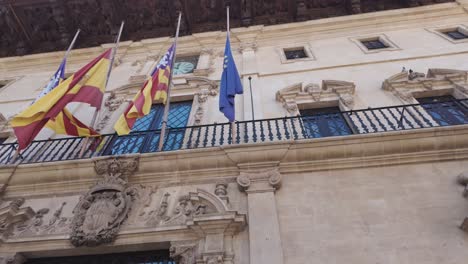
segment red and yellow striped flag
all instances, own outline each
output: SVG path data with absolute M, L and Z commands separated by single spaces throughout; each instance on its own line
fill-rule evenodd
M 46 125 L 46 127 L 52 129 L 58 134 L 74 136 L 81 137 L 97 137 L 101 135 L 95 131 L 95 130 L 87 126 L 74 116 L 65 108 L 55 117 L 54 121 L 52 118 Z
M 20 150 L 26 148 L 32 141 L 49 120 L 54 119 L 59 115 L 68 103 L 75 102 L 86 103 L 98 109 L 100 109 L 106 83 L 108 70 L 110 65 L 111 49 L 109 49 L 82 68 L 73 75 L 47 94 L 38 100 L 28 108 L 13 118 L 11 124 L 18 140 Z M 76 118 L 73 118 L 77 125 Z M 82 123 L 78 121 L 82 126 Z
M 169 86 L 169 80 L 172 69 L 173 58 L 175 54 L 175 44 L 173 44 L 166 53 L 153 71 L 151 75 L 137 94 L 133 100 L 121 116 L 115 125 L 114 128 L 119 135 L 126 135 L 130 133 L 137 119 L 149 114 L 152 105 L 155 100 L 161 100 L 166 103 Z

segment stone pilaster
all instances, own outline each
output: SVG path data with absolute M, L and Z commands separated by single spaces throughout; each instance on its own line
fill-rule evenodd
M 276 202 L 275 197 L 275 192 L 280 188 L 281 180 L 281 174 L 276 170 L 261 172 L 242 172 L 237 181 L 240 189 L 246 192 L 248 199 L 249 236 L 250 246 L 250 263 L 258 263 L 283 264 L 283 253 Z

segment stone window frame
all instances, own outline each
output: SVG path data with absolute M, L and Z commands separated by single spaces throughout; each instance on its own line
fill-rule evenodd
M 352 110 L 354 106 L 356 85 L 354 83 L 350 82 L 334 80 L 322 80 L 322 86 L 312 83 L 307 84 L 305 83 L 299 83 L 292 85 L 280 90 L 276 93 L 276 100 L 281 103 L 290 116 L 296 116 L 300 115 L 299 109 L 309 109 L 338 106 L 341 111 Z
M 372 54 L 381 52 L 394 51 L 402 50 L 401 49 L 395 42 L 391 41 L 389 37 L 385 34 L 381 33 L 383 34 L 376 34 L 364 36 L 355 37 L 349 38 L 349 40 L 359 47 L 363 53 L 368 54 Z M 370 49 L 370 50 L 361 42 L 364 41 L 368 41 L 370 40 L 378 40 L 388 47 L 380 49 Z
M 417 98 L 437 96 L 450 95 L 457 99 L 464 99 L 468 98 L 468 71 L 457 70 L 453 69 L 448 69 L 430 68 L 427 74 L 416 73 L 412 79 L 410 73 L 405 71 L 394 75 L 384 81 L 382 85 L 382 89 L 391 93 L 404 104 L 419 104 Z
M 431 28 L 425 29 L 428 31 L 450 42 L 454 44 L 466 43 L 468 42 L 468 38 L 462 39 L 452 39 L 451 37 L 444 33 L 444 32 L 457 30 L 466 35 L 468 35 L 468 27 L 462 24 L 457 25 L 447 26 Z
M 317 59 L 316 58 L 309 43 L 304 43 L 300 44 L 293 44 L 280 47 L 276 48 L 276 51 L 280 58 L 281 62 L 281 64 L 287 64 L 306 61 L 314 61 Z M 288 60 L 285 54 L 285 51 L 294 50 L 296 49 L 303 49 L 307 57 L 303 58 Z
M 1 79 L 0 82 L 0 92 L 4 90 L 15 82 L 18 79 Z

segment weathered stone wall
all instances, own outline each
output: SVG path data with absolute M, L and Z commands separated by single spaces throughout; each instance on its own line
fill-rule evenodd
M 285 263 L 291 264 L 308 263 L 311 259 L 315 263 L 444 263 L 464 263 L 468 256 L 465 249 L 468 245 L 467 234 L 458 228 L 468 214 L 468 202 L 462 197 L 463 189 L 456 181 L 457 175 L 467 169 L 465 160 L 457 162 L 434 162 L 430 163 L 335 170 L 283 175 L 282 187 L 276 194 L 280 224 L 282 243 L 284 249 Z M 362 167 L 367 167 L 363 161 Z

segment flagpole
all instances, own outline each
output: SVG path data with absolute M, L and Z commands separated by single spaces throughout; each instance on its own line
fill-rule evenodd
M 74 36 L 74 37 L 71 42 L 62 60 L 62 62 L 67 59 L 72 49 L 73 49 L 76 42 L 81 31 L 82 30 L 78 29 Z M 18 147 L 15 152 L 13 156 L 12 155 L 12 159 L 15 159 L 20 153 L 19 147 Z M 34 102 L 33 100 L 33 103 L 38 99 L 36 98 Z
M 115 45 L 112 50 L 111 57 L 111 59 L 106 78 L 106 81 L 103 94 L 105 94 L 105 91 L 107 87 L 108 81 L 109 81 L 111 72 L 113 67 L 115 56 L 119 47 L 121 37 L 125 23 L 125 21 L 122 21 L 115 43 Z M 88 145 L 89 137 L 87 137 L 84 141 L 80 153 L 79 157 L 83 157 L 84 154 L 86 150 L 86 146 Z M 90 126 L 93 130 L 97 119 L 97 117 L 100 111 L 96 109 L 93 116 Z M 101 103 L 101 109 L 102 107 L 102 101 Z
M 162 151 L 164 146 L 165 135 L 167 127 L 168 116 L 170 108 L 170 99 L 171 99 L 170 95 L 172 86 L 173 71 L 171 68 L 169 79 L 169 85 L 167 93 L 167 97 L 165 106 L 164 111 L 162 125 L 161 129 L 159 142 L 158 151 Z M 172 62 L 171 64 L 173 68 L 176 60 L 177 43 L 179 35 L 180 26 L 181 22 L 182 12 L 180 12 L 179 15 L 174 44 L 174 54 L 172 58 Z
M 64 56 L 64 59 L 67 59 L 69 54 L 74 47 L 76 41 L 81 31 L 82 30 L 78 29 L 75 35 L 66 52 Z
M 227 8 L 227 35 L 229 38 L 230 41 L 230 7 L 229 5 L 225 8 Z M 235 124 L 235 119 L 231 124 L 232 141 L 231 141 L 234 145 L 235 141 L 236 129 L 237 128 Z M 234 99 L 234 103 L 235 105 L 235 101 Z

